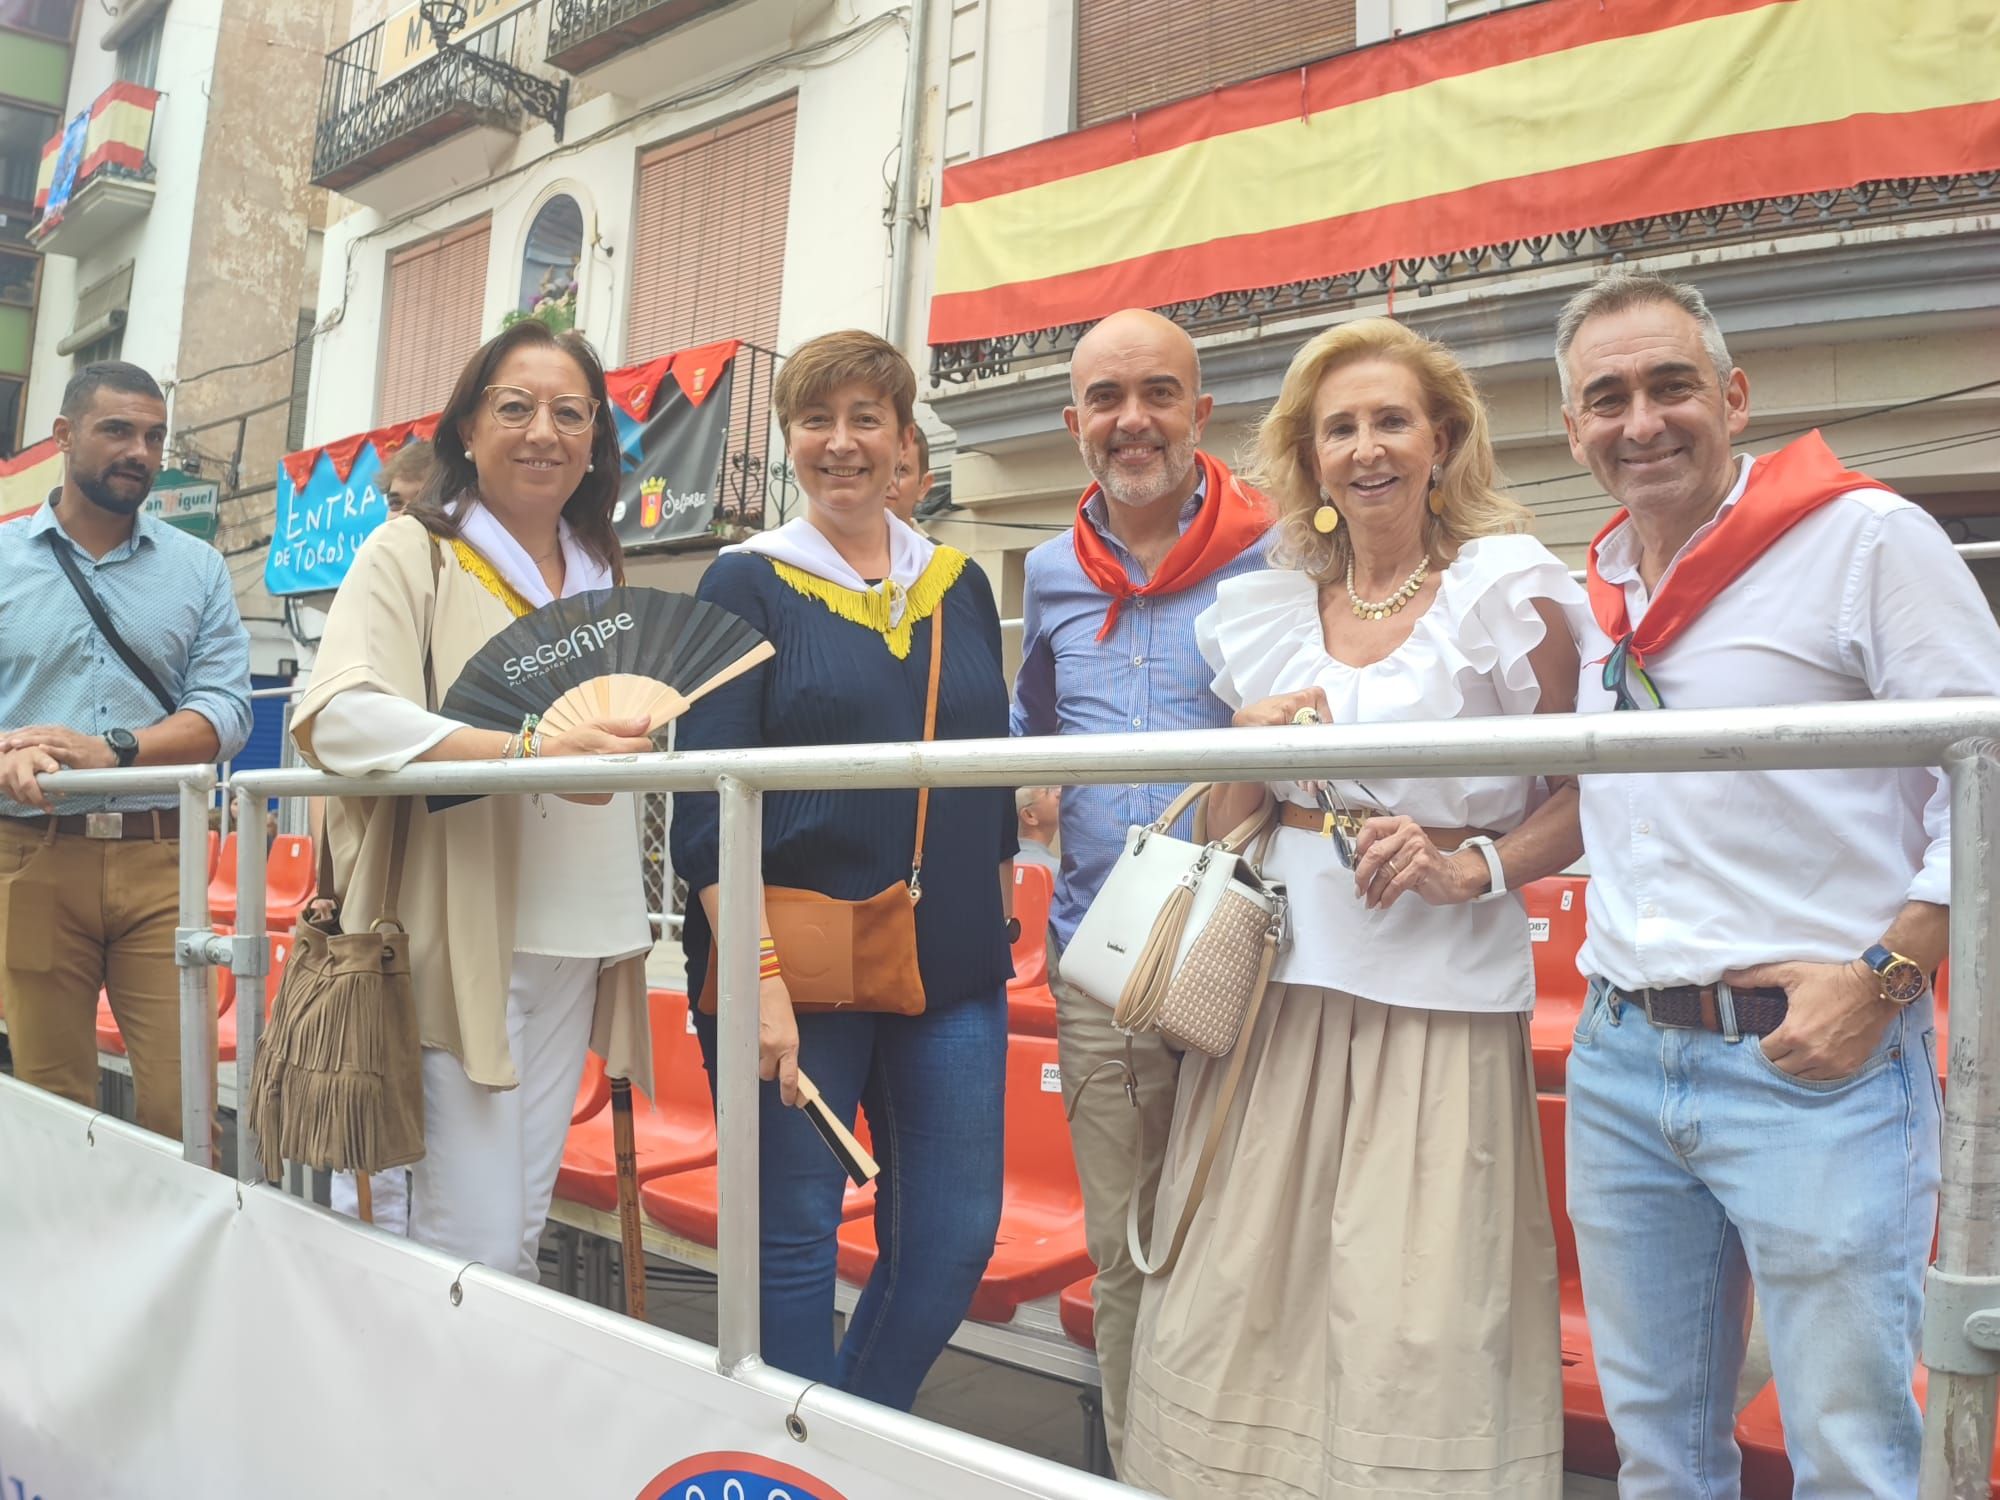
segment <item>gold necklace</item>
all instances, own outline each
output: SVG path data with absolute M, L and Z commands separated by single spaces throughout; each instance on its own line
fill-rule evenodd
M 1399 612 L 1421 588 L 1428 574 L 1429 558 L 1424 558 L 1393 593 L 1380 601 L 1367 601 L 1360 598 L 1355 588 L 1355 561 L 1351 553 L 1346 569 L 1345 586 L 1350 598 L 1350 607 L 1354 617 L 1378 620 Z

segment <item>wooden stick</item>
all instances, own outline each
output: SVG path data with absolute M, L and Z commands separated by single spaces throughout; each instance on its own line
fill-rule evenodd
M 879 1165 L 826 1104 L 816 1087 L 804 1072 L 797 1073 L 798 1107 L 803 1110 L 850 1178 L 859 1187 L 879 1176 Z
M 358 1170 L 355 1175 L 358 1217 L 362 1222 L 373 1224 L 372 1182 L 370 1173 Z
M 644 1252 L 640 1216 L 631 1082 L 624 1078 L 612 1078 L 610 1084 L 614 1145 L 626 1310 L 629 1316 L 642 1320 L 646 1317 Z

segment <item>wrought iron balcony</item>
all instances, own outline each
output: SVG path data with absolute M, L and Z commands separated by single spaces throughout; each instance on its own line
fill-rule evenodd
M 533 17 L 532 7 L 513 14 L 387 78 L 381 77 L 386 23 L 380 23 L 327 56 L 314 147 L 314 183 L 341 191 L 456 134 L 482 124 L 514 129 L 525 91 L 548 93 L 547 107 L 536 112 L 559 117 L 566 86 L 497 66 L 514 58 L 523 19 Z
M 1191 334 L 1217 332 L 1350 307 L 1389 291 L 1421 297 L 1440 287 L 1495 279 L 1571 264 L 1587 264 L 1799 234 L 1856 229 L 1870 225 L 2000 209 L 2000 173 L 1990 171 L 1963 175 L 1897 179 L 1826 192 L 1758 199 L 1474 247 L 1448 254 L 1396 260 L 1344 275 L 1223 293 L 1157 308 Z M 939 383 L 962 383 L 1066 358 L 1091 323 L 1077 322 L 998 338 L 932 346 L 931 377 Z
M 577 74 L 721 6 L 731 0 L 554 0 L 546 58 L 548 64 Z

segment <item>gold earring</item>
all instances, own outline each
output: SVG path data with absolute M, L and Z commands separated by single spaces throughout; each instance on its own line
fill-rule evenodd
M 1428 506 L 1432 515 L 1441 517 L 1445 509 L 1445 498 L 1440 489 L 1442 474 L 1440 465 L 1433 465 L 1431 472 L 1431 484 L 1428 496 Z
M 1322 535 L 1331 535 L 1340 524 L 1339 514 L 1332 504 L 1327 491 L 1322 487 L 1319 492 L 1321 503 L 1314 511 L 1311 519 L 1314 529 Z

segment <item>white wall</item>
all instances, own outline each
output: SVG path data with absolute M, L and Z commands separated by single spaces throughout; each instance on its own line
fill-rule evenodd
M 175 380 L 194 221 L 200 209 L 197 193 L 222 0 L 176 0 L 166 11 L 156 83 L 161 92 L 149 152 L 155 167 L 156 196 L 148 213 L 135 226 L 91 245 L 85 258 L 50 255 L 44 263 L 31 378 L 27 397 L 25 435 L 30 442 L 49 432 L 74 360 L 56 353 L 56 344 L 72 331 L 76 295 L 125 262 L 135 265 L 122 357 L 145 368 L 163 383 Z M 115 54 L 99 44 L 113 18 L 102 5 L 83 5 L 64 120 L 87 108 L 115 79 Z
M 641 98 L 598 92 L 572 111 L 560 155 L 546 125 L 527 129 L 492 181 L 387 219 L 372 210 L 356 210 L 329 226 L 318 293 L 321 320 L 338 311 L 338 324 L 316 341 L 306 440 L 324 442 L 376 425 L 385 270 L 391 251 L 489 213 L 492 226 L 482 328 L 495 332 L 518 291 L 521 249 L 534 212 L 557 189 L 574 194 L 585 215 L 586 257 L 580 270 L 579 322 L 613 367 L 624 362 L 637 162 L 644 150 L 795 92 L 798 102 L 780 330 L 781 348 L 832 327 L 884 327 L 888 234 L 884 221 L 884 169 L 899 128 L 907 40 L 891 0 L 843 0 L 814 4 L 756 0 L 668 34 L 623 59 L 622 78 L 649 71 L 655 86 Z M 879 20 L 876 28 L 811 64 L 775 63 L 725 90 L 682 105 L 674 100 L 743 71 L 756 58 L 807 47 Z M 416 414 L 379 413 L 381 421 Z

